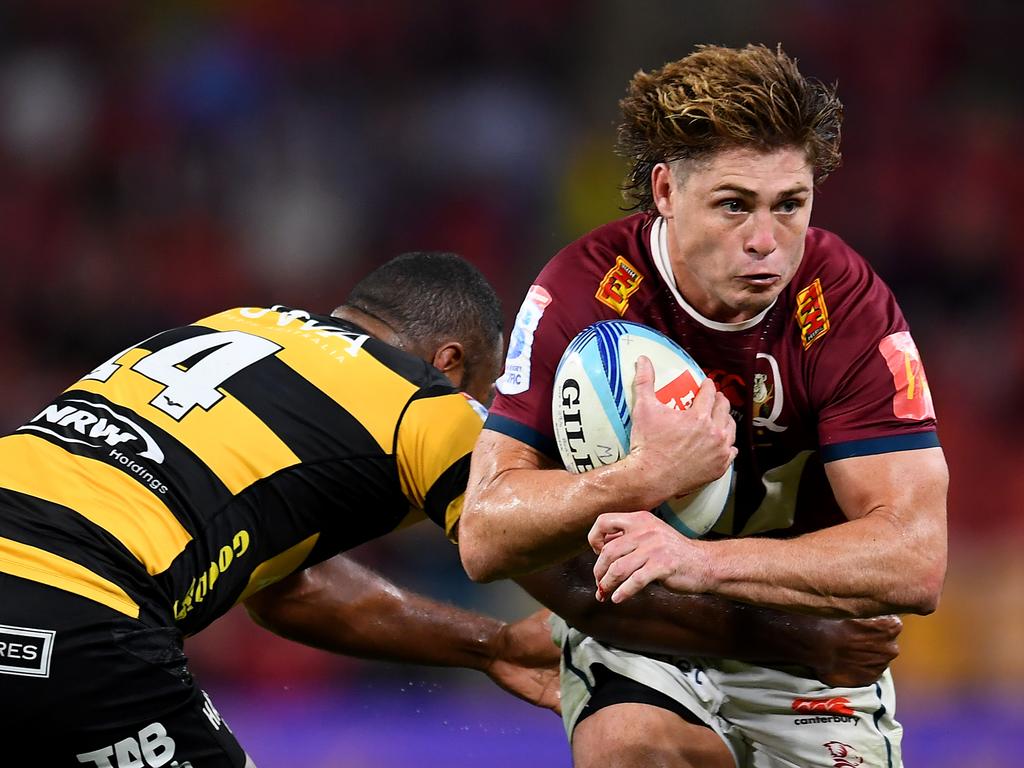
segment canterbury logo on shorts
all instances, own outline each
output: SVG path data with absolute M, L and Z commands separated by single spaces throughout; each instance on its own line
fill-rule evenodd
M 48 677 L 55 632 L 51 630 L 38 629 L 5 625 L 0 625 L 0 674 L 8 674 L 38 677 Z

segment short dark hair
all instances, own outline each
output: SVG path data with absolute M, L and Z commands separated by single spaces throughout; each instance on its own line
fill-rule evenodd
M 817 185 L 840 164 L 840 131 L 844 111 L 833 86 L 800 74 L 796 61 L 785 54 L 780 46 L 773 50 L 762 45 L 749 45 L 740 49 L 701 45 L 691 54 L 651 72 L 636 72 L 620 105 L 623 118 L 618 135 L 618 151 L 631 165 L 623 189 L 635 208 L 653 209 L 651 175 L 654 165 L 689 159 L 702 160 L 725 148 L 750 147 L 767 151 L 788 146 L 803 148 L 813 168 L 814 181 Z
M 438 251 L 416 251 L 402 254 L 381 265 L 356 284 L 343 305 L 353 308 L 384 321 L 405 341 L 423 349 L 436 348 L 443 341 L 455 339 L 474 346 L 474 351 L 482 352 L 490 350 L 503 333 L 502 305 L 493 288 L 478 269 L 458 254 Z

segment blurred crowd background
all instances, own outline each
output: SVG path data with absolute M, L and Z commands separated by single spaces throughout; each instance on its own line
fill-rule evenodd
M 618 99 L 632 73 L 684 55 L 696 44 L 782 43 L 804 72 L 837 83 L 846 108 L 843 166 L 819 190 L 813 223 L 835 230 L 872 262 L 902 303 L 926 363 L 951 472 L 949 578 L 940 611 L 926 619 L 909 619 L 896 670 L 908 765 L 1002 766 L 1024 743 L 1024 457 L 1020 382 L 1024 369 L 1024 194 L 1024 99 L 1016 69 L 1024 6 L 1009 0 L 698 2 L 535 0 L 495 3 L 454 0 L 220 1 L 7 0 L 0 5 L 0 424 L 5 432 L 35 414 L 54 394 L 111 354 L 157 331 L 232 306 L 277 303 L 329 312 L 358 277 L 388 257 L 413 249 L 454 249 L 474 261 L 500 290 L 508 326 L 537 269 L 563 244 L 620 213 L 622 164 L 613 154 Z M 260 766 L 569 765 L 558 719 L 496 693 L 480 674 L 407 668 L 335 658 L 273 638 L 236 611 L 187 645 L 197 672 Z M 441 532 L 423 527 L 361 549 L 356 555 L 404 584 L 508 619 L 534 608 L 512 585 L 469 585 Z

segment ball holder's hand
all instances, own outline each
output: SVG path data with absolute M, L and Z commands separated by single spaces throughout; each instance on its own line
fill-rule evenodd
M 634 399 L 631 415 L 630 453 L 626 458 L 643 484 L 649 488 L 656 499 L 652 507 L 668 499 L 690 493 L 719 478 L 727 471 L 738 451 L 733 445 L 735 438 L 735 425 L 727 398 L 716 390 L 713 380 L 705 379 L 688 410 L 679 410 L 665 405 L 657 399 L 653 365 L 647 357 L 639 356 L 634 381 Z
M 608 513 L 599 516 L 588 535 L 588 541 L 598 557 L 594 569 L 598 600 L 603 601 L 608 595 L 613 603 L 620 603 L 638 593 L 650 583 L 657 581 L 672 591 L 697 594 L 710 591 L 712 587 L 706 543 L 684 537 L 665 522 L 648 512 Z

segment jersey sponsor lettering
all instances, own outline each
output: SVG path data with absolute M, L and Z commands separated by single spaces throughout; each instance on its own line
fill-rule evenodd
M 34 677 L 49 677 L 51 654 L 56 633 L 50 630 L 4 625 L 0 625 L 0 674 L 5 674 Z
M 164 458 L 163 452 L 152 437 L 139 424 L 116 412 L 106 405 L 75 398 L 64 398 L 61 402 L 49 405 L 26 425 L 19 427 L 17 431 L 35 431 L 49 435 L 63 442 L 85 445 L 97 449 L 107 446 L 123 446 L 127 441 L 139 456 L 161 463 Z
M 231 730 L 218 711 L 206 691 L 202 691 L 204 702 L 202 711 L 209 721 L 212 727 L 216 730 L 220 730 L 222 726 L 229 731 Z
M 138 733 L 99 749 L 77 754 L 78 763 L 96 768 L 160 768 L 169 764 L 174 758 L 176 747 L 174 739 L 170 737 L 164 725 L 159 722 L 154 722 L 141 729 Z M 176 768 L 183 768 L 191 763 L 175 763 Z
M 918 421 L 935 418 L 935 411 L 929 387 L 918 350 L 909 332 L 898 332 L 884 337 L 879 344 L 879 350 L 892 374 L 895 391 L 892 405 L 894 415 L 898 418 Z
M 525 392 L 530 388 L 531 362 L 534 334 L 546 309 L 552 300 L 550 293 L 540 285 L 532 285 L 528 291 L 519 311 L 512 331 L 503 374 L 498 381 L 496 387 L 499 392 L 510 395 Z
M 857 722 L 857 718 L 853 716 L 833 715 L 827 715 L 823 716 L 817 715 L 815 716 L 794 718 L 793 723 L 798 726 L 832 724 L 853 724 Z
M 630 298 L 638 289 L 644 277 L 639 270 L 623 257 L 618 255 L 614 266 L 606 273 L 597 290 L 595 297 L 602 303 L 616 311 L 622 317 L 628 308 Z
M 227 572 L 232 565 L 249 551 L 250 535 L 247 530 L 243 529 L 234 534 L 230 543 L 222 546 L 217 554 L 217 558 L 212 560 L 209 564 L 197 578 L 193 578 L 186 593 L 172 605 L 175 619 L 179 621 L 184 620 L 196 606 L 204 601 L 209 591 L 213 590 L 221 574 Z
M 815 278 L 811 283 L 798 292 L 796 302 L 797 302 L 796 317 L 800 332 L 802 343 L 805 350 L 822 337 L 829 331 L 830 325 L 828 311 L 821 284 L 820 278 Z

